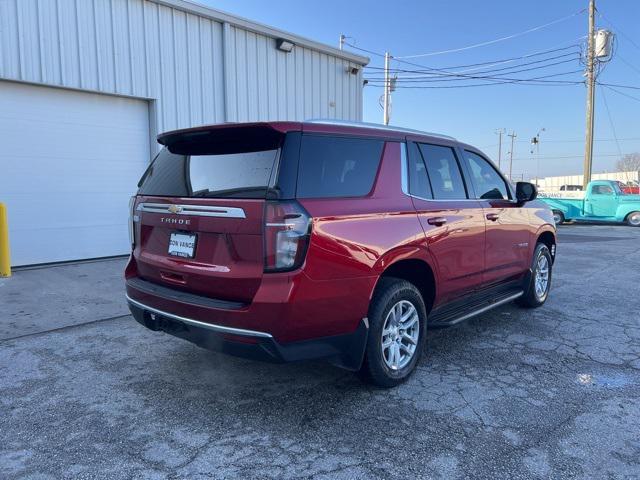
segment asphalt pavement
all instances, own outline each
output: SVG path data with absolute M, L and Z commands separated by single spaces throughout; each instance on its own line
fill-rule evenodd
M 170 336 L 144 329 L 127 314 L 121 278 L 124 259 L 23 270 L 0 282 L 0 478 L 190 478 L 386 478 L 640 478 L 640 227 L 561 226 L 551 296 L 543 308 L 528 311 L 509 304 L 453 328 L 429 331 L 427 351 L 411 380 L 396 389 L 382 390 L 367 386 L 351 373 L 320 363 L 272 365 L 215 354 Z

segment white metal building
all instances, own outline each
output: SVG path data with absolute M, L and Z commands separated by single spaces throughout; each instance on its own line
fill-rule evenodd
M 575 185 L 582 186 L 584 177 L 581 173 L 576 175 L 547 177 L 535 179 L 536 178 L 531 179 L 531 182 L 536 183 L 541 189 L 548 190 L 558 190 L 564 185 Z M 616 180 L 625 183 L 640 183 L 640 171 L 622 171 L 624 172 L 598 173 L 593 173 L 591 177 L 592 180 Z
M 362 68 L 369 59 L 184 0 L 0 0 L 0 202 L 7 204 L 13 266 L 127 254 L 127 203 L 138 179 L 157 150 L 156 135 L 162 131 L 211 123 L 318 118 L 362 120 Z M 277 48 L 279 38 L 295 44 L 289 54 Z

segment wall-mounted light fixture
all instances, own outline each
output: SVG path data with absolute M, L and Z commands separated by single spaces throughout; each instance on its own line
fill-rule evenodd
M 277 39 L 276 40 L 276 47 L 277 49 L 286 53 L 290 53 L 293 49 L 295 45 L 294 43 L 288 40 L 280 38 L 279 38 Z
M 354 67 L 349 67 L 347 68 L 347 72 L 353 75 L 357 75 L 360 69 L 358 67 L 352 66 Z

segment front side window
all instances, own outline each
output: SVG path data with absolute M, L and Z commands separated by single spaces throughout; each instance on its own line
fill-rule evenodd
M 465 155 L 468 161 L 471 176 L 477 198 L 491 200 L 500 199 L 509 200 L 508 188 L 504 180 L 487 160 L 480 156 L 472 152 L 465 150 Z
M 336 137 L 320 135 L 303 135 L 301 142 L 298 176 L 297 197 L 302 198 L 352 197 L 364 196 L 370 193 L 380 163 L 384 141 L 371 139 Z
M 460 167 L 453 149 L 449 147 L 427 144 L 420 144 L 419 147 L 425 162 L 427 171 L 430 181 L 434 199 L 449 200 L 462 199 L 466 199 L 467 195 Z
M 592 189 L 592 194 L 605 195 L 614 195 L 614 191 L 612 187 L 608 185 L 594 185 Z

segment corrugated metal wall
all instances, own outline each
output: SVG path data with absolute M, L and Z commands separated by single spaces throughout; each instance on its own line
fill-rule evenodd
M 360 120 L 362 115 L 362 74 L 354 75 L 347 72 L 352 64 L 348 61 L 327 54 L 297 46 L 290 54 L 283 53 L 274 48 L 274 39 L 235 27 L 229 27 L 228 38 L 230 56 L 228 64 L 229 81 L 228 88 L 230 101 L 229 121 L 246 121 L 254 119 L 264 120 L 273 118 L 284 119 L 333 118 L 348 120 Z
M 297 45 L 289 55 L 275 49 L 275 39 L 232 25 L 145 0 L 0 0 L 0 78 L 152 99 L 152 134 L 172 129 L 225 121 L 280 120 L 298 120 L 323 117 L 359 121 L 362 116 L 362 68 L 356 76 L 347 72 L 351 61 Z

